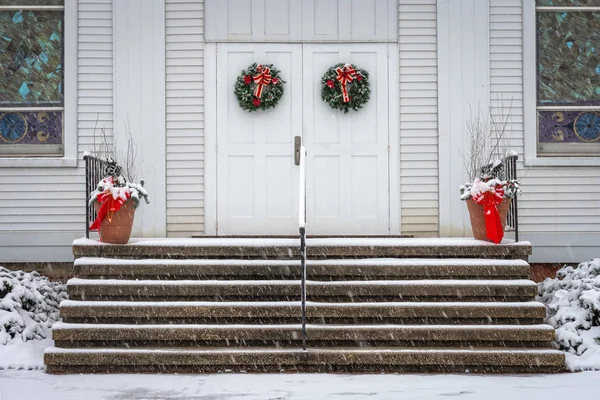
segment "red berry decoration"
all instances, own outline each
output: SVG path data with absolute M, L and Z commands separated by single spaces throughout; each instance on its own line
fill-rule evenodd
M 241 72 L 236 81 L 234 87 L 234 93 L 241 108 L 250 112 L 272 108 L 276 106 L 283 95 L 284 91 L 284 82 L 280 76 L 280 71 L 269 64 L 259 64 L 255 63 L 250 66 Z
M 325 83 L 331 88 L 334 88 L 335 86 L 334 82 L 332 81 L 334 80 L 329 80 Z

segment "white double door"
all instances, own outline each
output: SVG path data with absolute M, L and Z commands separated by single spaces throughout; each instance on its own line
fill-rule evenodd
M 388 63 L 387 44 L 219 44 L 217 54 L 217 130 L 217 231 L 219 235 L 275 235 L 296 234 L 298 230 L 299 168 L 294 161 L 294 136 L 300 136 L 307 151 L 306 165 L 307 193 L 307 233 L 330 235 L 366 235 L 390 233 Z M 360 111 L 345 113 L 330 108 L 320 97 L 320 79 L 329 67 L 340 62 L 356 64 L 370 73 L 371 99 Z M 232 87 L 241 71 L 254 62 L 275 65 L 285 83 L 283 98 L 273 110 L 249 113 L 240 109 Z

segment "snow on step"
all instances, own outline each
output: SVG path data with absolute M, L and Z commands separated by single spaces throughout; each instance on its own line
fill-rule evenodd
M 281 286 L 300 287 L 300 280 L 173 280 L 169 281 L 147 280 L 94 279 L 71 278 L 66 285 L 75 286 L 156 286 L 160 287 L 165 286 L 222 286 L 226 287 L 233 286 Z M 532 280 L 383 280 L 361 281 L 315 281 L 307 280 L 306 283 L 309 286 L 321 287 L 350 286 L 428 286 L 488 286 L 493 287 L 516 286 L 537 288 L 537 286 Z
M 197 319 L 202 318 L 213 320 L 218 323 L 229 318 L 242 319 L 263 324 L 266 319 L 280 319 L 299 320 L 301 303 L 296 301 L 250 302 L 220 302 L 200 301 L 178 302 L 166 301 L 162 302 L 100 301 L 83 301 L 69 300 L 61 303 L 61 315 L 67 322 L 76 322 L 82 319 L 91 322 L 97 319 L 108 320 L 121 319 L 135 320 L 145 324 L 154 319 L 169 320 L 177 320 L 181 318 Z M 546 315 L 546 310 L 543 304 L 536 302 L 379 302 L 332 303 L 307 302 L 307 315 L 309 319 L 336 319 L 340 318 L 351 319 L 359 324 L 358 319 L 377 319 L 383 323 L 386 318 L 408 320 L 415 319 L 424 324 L 434 322 L 429 320 L 442 320 L 452 324 L 457 324 L 465 321 L 478 320 L 486 323 L 504 319 L 512 321 L 523 319 L 540 323 Z
M 518 259 L 511 260 L 493 259 L 428 259 L 408 258 L 404 259 L 394 258 L 366 258 L 362 259 L 341 259 L 319 260 L 307 260 L 307 265 L 340 266 L 459 266 L 530 266 L 526 261 Z M 181 266 L 228 266 L 232 265 L 247 266 L 299 266 L 300 262 L 296 260 L 255 260 L 233 259 L 120 259 L 96 257 L 83 257 L 75 260 L 74 266 L 95 265 L 158 265 Z
M 297 342 L 302 339 L 301 324 L 265 324 L 255 325 L 243 324 L 221 325 L 197 324 L 177 324 L 136 325 L 118 324 L 80 324 L 60 323 L 53 326 L 53 337 L 58 348 L 64 344 L 73 341 L 119 342 L 120 347 L 124 342 L 147 341 L 167 342 L 174 346 L 180 341 L 192 341 L 201 347 L 204 341 L 231 341 L 231 346 L 248 341 L 282 341 Z M 506 347 L 507 343 L 519 343 L 518 348 L 529 342 L 550 343 L 554 335 L 553 329 L 546 325 L 479 325 L 463 326 L 439 325 L 327 325 L 307 324 L 306 329 L 311 341 L 363 341 L 396 342 L 398 346 L 406 345 L 406 341 L 425 341 L 442 343 L 451 341 L 458 342 L 494 342 L 499 347 Z
M 379 348 L 319 349 L 309 349 L 305 351 L 298 349 L 274 349 L 270 348 L 252 349 L 239 349 L 223 348 L 206 350 L 200 349 L 177 349 L 163 348 L 159 349 L 137 348 L 124 349 L 118 348 L 100 348 L 82 349 L 60 348 L 50 346 L 45 349 L 45 354 L 65 354 L 74 353 L 97 354 L 120 354 L 124 355 L 130 353 L 165 354 L 165 353 L 176 354 L 194 354 L 199 355 L 221 353 L 229 355 L 260 354 L 305 354 L 309 353 L 336 354 L 368 354 L 372 353 L 385 354 L 407 354 L 416 353 L 431 354 L 435 353 L 476 354 L 517 354 L 564 355 L 562 351 L 551 349 L 458 349 L 453 348 L 441 349 L 417 348 L 411 349 Z
M 155 324 L 143 325 L 121 324 L 87 324 L 58 322 L 53 325 L 53 331 L 60 330 L 88 330 L 92 331 L 97 329 L 114 330 L 170 330 L 183 329 L 203 331 L 209 329 L 226 331 L 231 330 L 288 330 L 293 331 L 301 329 L 301 324 L 265 324 L 261 325 L 243 324 L 228 324 L 222 325 L 200 324 Z M 464 331 L 491 330 L 500 332 L 514 330 L 536 330 L 554 332 L 553 328 L 546 324 L 518 325 L 469 325 L 465 326 L 455 325 L 395 325 L 391 324 L 381 325 L 351 325 L 345 324 L 328 325 L 306 324 L 307 330 L 330 330 L 334 331 L 343 330 L 356 330 L 360 331 L 371 330 L 387 330 L 391 329 L 421 331 L 433 330 L 450 331 Z
M 299 255 L 299 239 L 273 238 L 208 238 L 168 239 L 131 239 L 127 245 L 111 245 L 88 239 L 76 239 L 73 244 L 73 252 L 76 258 L 84 256 L 88 257 L 93 256 L 137 258 L 148 257 L 167 258 L 171 257 L 180 258 L 228 257 L 233 258 L 259 257 L 264 258 L 293 258 Z M 503 258 L 524 258 L 531 254 L 531 244 L 527 242 L 514 242 L 506 241 L 498 245 L 473 239 L 445 238 L 418 239 L 412 238 L 382 238 L 366 237 L 362 238 L 330 238 L 308 239 L 307 244 L 311 258 L 344 257 L 352 256 L 367 257 L 465 257 L 485 258 L 496 256 Z
M 87 279 L 75 278 L 68 281 L 69 296 L 74 299 L 125 299 L 129 297 L 133 299 L 156 298 L 166 299 L 185 298 L 192 300 L 200 300 L 205 298 L 228 299 L 259 299 L 263 295 L 267 300 L 278 298 L 287 299 L 300 296 L 301 282 L 296 280 L 143 280 Z M 442 298 L 446 300 L 456 298 L 489 301 L 504 299 L 532 300 L 537 293 L 537 287 L 534 282 L 527 280 L 383 280 L 363 281 L 306 281 L 308 296 L 318 299 L 326 298 L 332 300 L 350 297 L 363 297 L 375 300 L 382 299 L 410 300 L 432 298 Z
M 149 307 L 207 307 L 220 308 L 277 308 L 281 307 L 296 308 L 301 308 L 301 301 L 239 301 L 223 302 L 201 301 L 161 301 L 157 302 L 149 301 L 144 302 L 116 301 L 88 301 L 66 300 L 61 302 L 60 308 L 73 308 L 78 307 L 89 308 L 132 307 L 136 308 Z M 358 302 L 350 303 L 325 303 L 306 301 L 307 306 L 329 308 L 366 308 L 381 307 L 420 308 L 424 309 L 433 308 L 497 308 L 508 309 L 512 308 L 527 309 L 546 309 L 542 303 L 533 301 L 531 302 L 374 302 L 362 303 Z
M 78 372 L 78 368 L 90 371 L 115 372 L 119 367 L 131 371 L 143 371 L 148 367 L 160 368 L 162 372 L 177 371 L 178 367 L 190 367 L 199 372 L 209 372 L 219 368 L 242 367 L 247 371 L 282 370 L 329 370 L 338 367 L 355 372 L 373 370 L 373 367 L 394 370 L 405 370 L 413 367 L 425 371 L 458 371 L 475 368 L 482 371 L 493 371 L 514 370 L 526 372 L 547 371 L 559 372 L 564 369 L 564 356 L 561 351 L 547 349 L 498 349 L 494 348 L 474 349 L 392 348 L 310 348 L 306 351 L 299 349 L 245 348 L 213 348 L 207 349 L 187 348 L 183 349 L 161 348 L 137 348 L 121 349 L 117 348 L 65 349 L 50 347 L 45 350 L 45 361 L 50 372 Z
M 285 260 L 263 259 L 256 260 L 240 259 L 132 259 L 83 257 L 75 260 L 75 269 L 80 277 L 99 277 L 148 278 L 165 280 L 181 278 L 224 278 L 231 279 L 249 277 L 298 278 L 301 273 L 299 260 Z M 527 278 L 529 273 L 529 265 L 525 260 L 464 259 L 444 259 L 386 258 L 376 259 L 343 259 L 307 260 L 307 273 L 310 278 L 333 277 L 341 280 L 361 278 L 376 279 L 377 277 L 418 278 L 463 278 L 467 277 L 490 278 Z
M 428 247 L 451 246 L 459 247 L 472 246 L 497 247 L 498 245 L 489 242 L 465 238 L 384 238 L 380 237 L 372 238 L 367 237 L 355 238 L 308 238 L 307 247 L 350 247 L 354 246 L 369 247 Z M 299 246 L 300 238 L 166 238 L 154 239 L 132 238 L 126 246 L 168 246 L 191 247 L 294 247 Z M 73 246 L 115 246 L 92 239 L 82 238 L 74 240 Z M 525 241 L 517 242 L 506 240 L 500 244 L 518 247 L 529 247 L 532 243 Z

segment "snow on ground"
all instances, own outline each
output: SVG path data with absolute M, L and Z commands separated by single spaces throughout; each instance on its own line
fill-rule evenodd
M 9 342 L 5 345 L 0 345 L 0 370 L 7 369 L 44 369 L 43 357 L 44 349 L 49 346 L 53 346 L 53 341 L 49 338 L 39 340 L 30 340 L 25 342 L 20 339 L 16 339 Z M 0 400 L 4 400 L 3 399 L 0 395 Z
M 509 400 L 534 399 L 555 400 L 569 398 L 588 399 L 597 398 L 600 372 L 587 372 L 566 374 L 509 376 L 503 375 L 401 375 L 279 374 L 146 375 L 49 375 L 39 371 L 0 371 L 0 400 L 38 399 L 51 400 L 143 400 L 155 399 L 172 400 L 239 400 L 306 400 L 335 399 L 346 400 L 417 399 L 421 400 L 455 398 L 462 399 Z

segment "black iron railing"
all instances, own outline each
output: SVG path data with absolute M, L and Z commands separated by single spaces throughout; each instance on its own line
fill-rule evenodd
M 301 280 L 301 306 L 302 342 L 303 350 L 307 350 L 306 317 L 306 260 L 307 256 L 306 235 L 306 170 L 305 161 L 306 151 L 303 145 L 300 148 L 300 160 L 299 165 L 300 169 L 299 174 L 299 223 L 300 245 L 300 255 L 301 271 L 302 275 Z
M 502 164 L 496 168 L 495 173 L 496 177 L 501 180 L 517 180 L 517 165 L 518 155 L 514 154 L 506 157 L 502 160 Z M 515 241 L 519 241 L 518 206 L 518 197 L 516 194 L 512 200 L 509 209 L 507 219 L 507 227 L 506 232 L 515 232 Z M 481 168 L 482 174 L 490 173 L 494 165 L 493 163 Z
M 97 216 L 94 206 L 90 205 L 90 201 L 91 193 L 96 189 L 99 182 L 105 175 L 106 160 L 92 156 L 92 155 L 87 154 L 83 156 L 85 163 L 85 174 L 86 178 L 85 187 L 86 197 L 85 195 L 86 207 L 86 238 L 89 238 L 90 226 L 95 220 Z

